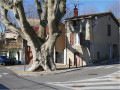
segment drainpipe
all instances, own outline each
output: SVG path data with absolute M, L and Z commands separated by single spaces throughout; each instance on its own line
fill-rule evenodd
M 64 65 L 67 65 L 67 28 L 66 30 L 67 26 L 67 22 L 65 20 L 65 49 L 64 52 L 65 52 L 64 56 L 65 54 L 64 59 Z

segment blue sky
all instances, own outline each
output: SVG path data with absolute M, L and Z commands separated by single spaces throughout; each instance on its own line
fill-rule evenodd
M 96 6 L 99 10 L 100 12 L 104 12 L 105 9 L 108 4 L 112 4 L 115 0 L 85 0 L 85 3 L 83 4 L 92 5 Z
M 99 12 L 105 12 L 105 9 L 108 4 L 112 4 L 115 0 L 70 0 L 71 5 L 73 3 L 80 2 L 80 3 L 79 7 L 83 8 L 81 7 L 85 6 L 96 6 L 94 7 L 98 8 Z M 70 1 L 68 0 L 67 0 L 68 2 Z M 120 1 L 120 0 L 117 0 L 119 1 Z M 79 8 L 79 9 L 80 9 L 81 8 Z
M 98 8 L 99 12 L 104 12 L 105 11 L 105 9 L 108 4 L 112 4 L 115 0 L 67 0 L 67 3 L 69 3 L 69 5 L 72 5 L 73 6 L 73 3 L 80 2 L 80 7 L 83 7 L 85 4 L 86 6 L 95 6 L 96 8 Z M 23 0 L 26 1 L 26 4 L 31 3 L 31 4 L 34 4 L 34 0 Z M 120 1 L 120 0 L 117 0 L 117 1 Z M 73 8 L 75 8 L 73 7 Z

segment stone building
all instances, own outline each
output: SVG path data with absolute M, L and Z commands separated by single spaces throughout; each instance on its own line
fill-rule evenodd
M 109 60 L 113 58 L 118 57 L 118 44 L 119 46 L 118 39 L 119 41 L 118 28 L 119 24 L 117 20 L 111 12 L 107 12 L 101 13 L 90 14 L 78 16 L 78 12 L 76 7 L 75 6 L 74 13 L 74 17 L 69 18 L 65 19 L 65 23 L 66 35 L 65 42 L 64 59 L 64 64 L 69 64 L 69 58 L 71 62 L 71 65 L 85 66 L 86 65 L 93 62 L 99 62 L 105 60 Z
M 119 25 L 119 58 L 120 56 L 120 19 L 118 19 Z

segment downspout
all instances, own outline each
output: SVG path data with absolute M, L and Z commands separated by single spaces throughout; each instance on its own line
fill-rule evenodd
M 67 65 L 67 22 L 65 20 L 65 54 L 64 65 Z

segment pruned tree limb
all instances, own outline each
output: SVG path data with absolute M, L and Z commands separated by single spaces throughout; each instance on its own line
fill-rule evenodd
M 34 0 L 35 4 L 39 17 L 41 17 L 42 9 L 41 4 L 38 0 Z
M 38 12 L 38 14 L 40 18 L 40 24 L 39 28 L 40 26 L 38 35 L 44 42 L 46 37 L 46 33 L 47 19 L 47 9 L 48 11 L 47 4 L 47 0 L 46 1 L 42 0 L 40 0 L 40 3 L 38 0 L 34 0 L 36 8 Z M 41 5 L 42 5 L 42 6 L 41 7 Z
M 25 38 L 24 35 L 20 29 L 21 28 L 18 28 L 10 22 L 9 21 L 7 18 L 7 13 L 8 11 L 7 10 L 2 7 L 4 6 L 1 6 L 1 13 L 2 17 L 1 15 L 1 20 L 5 25 L 5 26 L 10 28 L 11 31 L 16 32 L 21 35 L 22 38 Z

